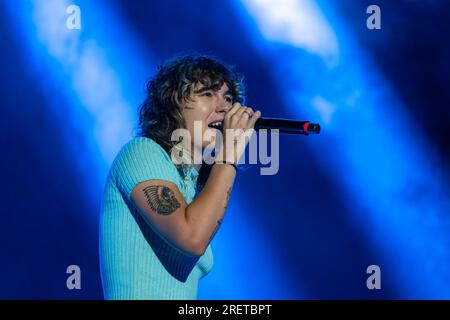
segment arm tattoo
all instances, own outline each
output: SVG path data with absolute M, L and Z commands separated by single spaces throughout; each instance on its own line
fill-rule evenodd
M 227 209 L 228 205 L 231 194 L 232 189 L 231 186 L 227 192 L 227 195 L 225 207 L 225 212 Z
M 165 186 L 157 185 L 155 186 L 149 186 L 144 188 L 143 191 L 146 198 L 148 204 L 152 210 L 161 215 L 169 215 L 175 211 L 176 209 L 180 208 L 180 204 L 176 198 L 174 192 L 169 188 Z
M 219 228 L 222 222 L 223 218 L 219 220 L 218 220 L 217 224 L 208 242 L 210 243 L 213 238 L 217 232 L 217 231 Z
M 209 240 L 210 243 L 211 241 L 217 232 L 223 220 L 223 216 L 222 218 L 218 220 L 217 224 Z M 228 204 L 230 197 L 232 188 L 230 187 L 228 191 L 227 192 L 227 196 L 226 201 L 225 210 L 226 212 Z

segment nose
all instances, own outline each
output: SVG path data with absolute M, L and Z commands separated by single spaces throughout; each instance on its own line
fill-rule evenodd
M 232 107 L 230 103 L 226 101 L 226 99 L 222 97 L 218 99 L 217 104 L 215 110 L 218 113 L 226 113 Z

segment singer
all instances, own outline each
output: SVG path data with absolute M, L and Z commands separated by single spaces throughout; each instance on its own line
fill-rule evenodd
M 247 145 L 247 140 L 234 139 L 227 142 L 227 135 L 219 135 L 214 126 L 221 125 L 223 129 L 252 130 L 262 114 L 242 105 L 245 95 L 241 76 L 235 71 L 214 58 L 206 56 L 189 55 L 176 58 L 159 67 L 157 74 L 147 83 L 147 96 L 140 108 L 139 119 L 139 134 L 122 148 L 116 157 L 109 172 L 105 187 L 100 220 L 100 266 L 105 299 L 197 299 L 198 281 L 212 269 L 213 255 L 210 243 L 219 228 L 224 217 L 237 172 L 236 165 Z M 196 139 L 188 140 L 181 146 L 170 139 L 175 129 L 186 129 L 193 138 L 194 124 L 201 122 L 203 130 L 215 139 L 216 134 L 222 145 L 213 165 L 208 166 L 192 161 L 181 164 L 175 164 L 171 155 L 175 151 L 184 157 L 191 158 L 194 150 L 202 151 L 210 142 Z M 233 149 L 226 148 L 233 144 Z

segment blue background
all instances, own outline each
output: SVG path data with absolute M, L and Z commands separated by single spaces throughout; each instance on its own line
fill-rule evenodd
M 121 1 L 5 0 L 0 3 L 1 75 L 1 148 L 0 299 L 102 299 L 98 252 L 98 221 L 104 182 L 111 163 L 121 146 L 135 134 L 138 107 L 145 95 L 145 82 L 154 74 L 157 65 L 176 54 L 193 52 L 212 54 L 237 67 L 245 76 L 248 92 L 247 105 L 260 110 L 267 117 L 298 118 L 321 123 L 322 133 L 316 136 L 280 136 L 280 163 L 277 175 L 262 176 L 257 166 L 239 174 L 226 217 L 212 244 L 215 257 L 213 271 L 200 282 L 199 299 L 450 299 L 450 95 L 450 47 L 446 39 L 450 31 L 450 5 L 444 0 L 351 1 L 257 0 L 207 1 Z M 66 268 L 73 263 L 81 268 L 81 290 L 66 289 Z M 381 7 L 381 30 L 368 30 L 366 9 L 372 3 Z M 381 290 L 367 290 L 367 266 L 375 264 L 381 268 Z M 80 6 L 81 30 L 70 30 L 65 25 L 71 14 L 65 11 L 71 3 Z

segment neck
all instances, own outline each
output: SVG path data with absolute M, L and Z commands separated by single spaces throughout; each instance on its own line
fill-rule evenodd
M 194 151 L 201 155 L 202 155 L 202 149 L 201 147 L 197 147 L 197 149 L 194 145 L 193 147 L 192 145 L 191 150 L 196 150 Z M 202 160 L 200 164 L 195 164 L 193 165 L 196 171 L 199 172 L 202 165 Z M 196 153 L 192 154 L 191 153 L 192 163 L 194 163 L 194 154 Z
M 191 159 L 191 163 L 193 163 L 193 166 L 197 172 L 199 172 L 201 168 L 202 164 L 202 162 L 198 164 L 195 164 L 194 161 L 194 155 L 196 151 L 198 155 L 199 154 L 202 155 L 202 149 L 201 147 L 197 147 L 192 144 L 189 147 L 185 145 L 183 145 L 183 149 L 186 150 L 191 150 L 195 152 L 192 152 L 188 155 Z

